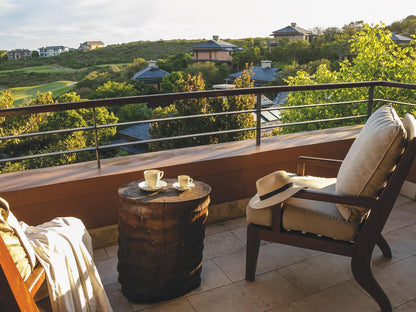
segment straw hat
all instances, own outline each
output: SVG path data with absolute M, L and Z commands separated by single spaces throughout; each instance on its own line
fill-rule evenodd
M 292 181 L 289 175 L 284 171 L 276 171 L 256 181 L 257 194 L 249 201 L 250 208 L 258 209 L 263 208 L 274 205 L 285 200 L 306 187 L 295 185 Z

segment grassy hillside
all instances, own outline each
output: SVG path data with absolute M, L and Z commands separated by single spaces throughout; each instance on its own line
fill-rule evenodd
M 166 58 L 170 55 L 178 53 L 187 53 L 191 51 L 193 46 L 200 43 L 203 40 L 174 40 L 166 41 L 161 40 L 157 41 L 142 41 L 122 44 L 112 45 L 102 48 L 86 52 L 76 51 L 65 52 L 58 56 L 45 58 L 36 57 L 28 60 L 20 60 L 14 61 L 0 60 L 0 89 L 16 87 L 22 87 L 47 83 L 54 81 L 66 80 L 77 81 L 81 80 L 92 71 L 102 72 L 108 69 L 111 65 L 131 63 L 135 58 L 142 58 L 146 60 L 156 60 Z
M 190 53 L 194 46 L 206 40 L 160 40 L 158 41 L 142 41 L 122 44 L 110 45 L 106 47 L 86 52 L 76 51 L 65 52 L 58 56 L 45 58 L 36 57 L 29 60 L 8 61 L 0 60 L 0 89 L 31 86 L 35 85 L 44 84 L 56 81 L 79 81 L 95 70 L 98 73 L 104 72 L 113 65 L 117 65 L 122 70 L 125 65 L 132 63 L 135 58 L 142 58 L 146 60 L 155 60 L 166 59 L 168 56 L 180 53 Z M 242 47 L 245 39 L 244 39 L 224 39 L 224 40 Z
M 170 40 L 148 41 L 142 41 L 127 43 L 111 45 L 98 49 L 86 52 L 82 52 L 77 50 L 63 53 L 59 56 L 44 58 L 37 57 L 29 60 L 7 61 L 0 62 L 0 71 L 4 70 L 35 66 L 52 65 L 57 65 L 70 68 L 79 69 L 92 66 L 104 64 L 109 64 L 130 63 L 136 58 L 142 58 L 146 60 L 155 60 L 167 58 L 170 55 L 180 53 L 191 53 L 192 47 L 207 40 L 202 39 L 200 40 Z M 245 39 L 224 39 L 224 40 L 237 45 L 242 46 Z M 270 40 L 270 38 L 255 38 L 253 39 Z
M 74 81 L 56 81 L 58 82 L 49 83 L 35 86 L 27 87 L 19 87 L 10 89 L 15 97 L 15 106 L 22 104 L 25 100 L 29 100 L 35 97 L 38 91 L 42 93 L 50 91 L 54 93 L 54 97 L 58 96 L 71 90 L 73 85 Z
M 46 65 L 4 70 L 0 71 L 0 90 L 9 88 L 30 86 L 65 80 L 70 81 L 80 81 L 92 71 L 103 72 L 114 65 L 121 67 L 125 66 L 127 64 L 110 64 L 93 66 L 80 69 L 75 69 L 59 66 Z
M 86 52 L 74 51 L 67 52 L 55 57 L 42 58 L 38 57 L 29 60 L 5 61 L 0 63 L 0 70 L 16 69 L 26 67 L 49 65 L 58 65 L 70 68 L 79 69 L 96 65 L 107 64 L 131 63 L 136 58 L 143 58 L 147 60 L 156 60 L 165 58 L 172 54 L 181 53 L 187 53 L 191 51 L 193 46 L 204 40 L 170 40 L 168 41 L 160 40 L 158 41 L 143 41 L 105 46 L 106 47 Z
M 26 72 L 24 73 L 33 72 L 53 72 L 57 70 L 55 67 L 47 65 L 43 65 L 45 66 L 40 66 L 28 67 L 17 69 L 13 69 L 1 71 L 2 73 L 15 72 Z

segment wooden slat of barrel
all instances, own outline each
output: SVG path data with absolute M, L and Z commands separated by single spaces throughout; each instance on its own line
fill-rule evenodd
M 182 192 L 169 188 L 156 194 L 149 194 L 139 190 L 136 181 L 120 188 L 119 225 L 119 254 L 118 272 L 123 294 L 132 302 L 156 302 L 180 296 L 200 285 L 200 280 L 203 245 L 205 234 L 205 224 L 208 213 L 210 187 L 204 183 L 196 182 L 195 192 L 190 191 Z

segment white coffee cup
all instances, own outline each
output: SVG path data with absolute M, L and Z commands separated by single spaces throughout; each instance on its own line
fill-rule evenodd
M 179 175 L 178 178 L 178 182 L 181 188 L 187 188 L 193 181 L 193 179 L 188 175 Z
M 144 171 L 144 177 L 147 185 L 152 188 L 156 187 L 162 177 L 163 177 L 164 173 L 164 172 L 160 170 L 152 169 L 153 170 L 148 170 Z

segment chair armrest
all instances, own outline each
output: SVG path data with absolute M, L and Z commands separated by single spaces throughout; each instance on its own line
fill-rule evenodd
M 377 200 L 373 198 L 359 196 L 349 195 L 339 195 L 330 193 L 326 193 L 312 190 L 302 190 L 291 196 L 297 198 L 334 203 L 350 205 L 362 207 L 370 209 L 376 208 Z
M 298 157 L 297 174 L 299 176 L 304 176 L 306 171 L 306 166 L 313 166 L 331 168 L 339 169 L 342 163 L 342 160 L 332 159 L 314 157 L 300 156 Z
M 38 311 L 36 304 L 32 296 L 27 287 L 27 285 L 23 280 L 3 240 L 0 235 L 0 284 L 1 288 L 0 295 L 0 307 L 6 307 L 8 311 Z
M 28 278 L 25 282 L 25 284 L 28 290 L 32 297 L 36 294 L 42 284 L 45 280 L 45 271 L 43 267 L 38 263 Z

